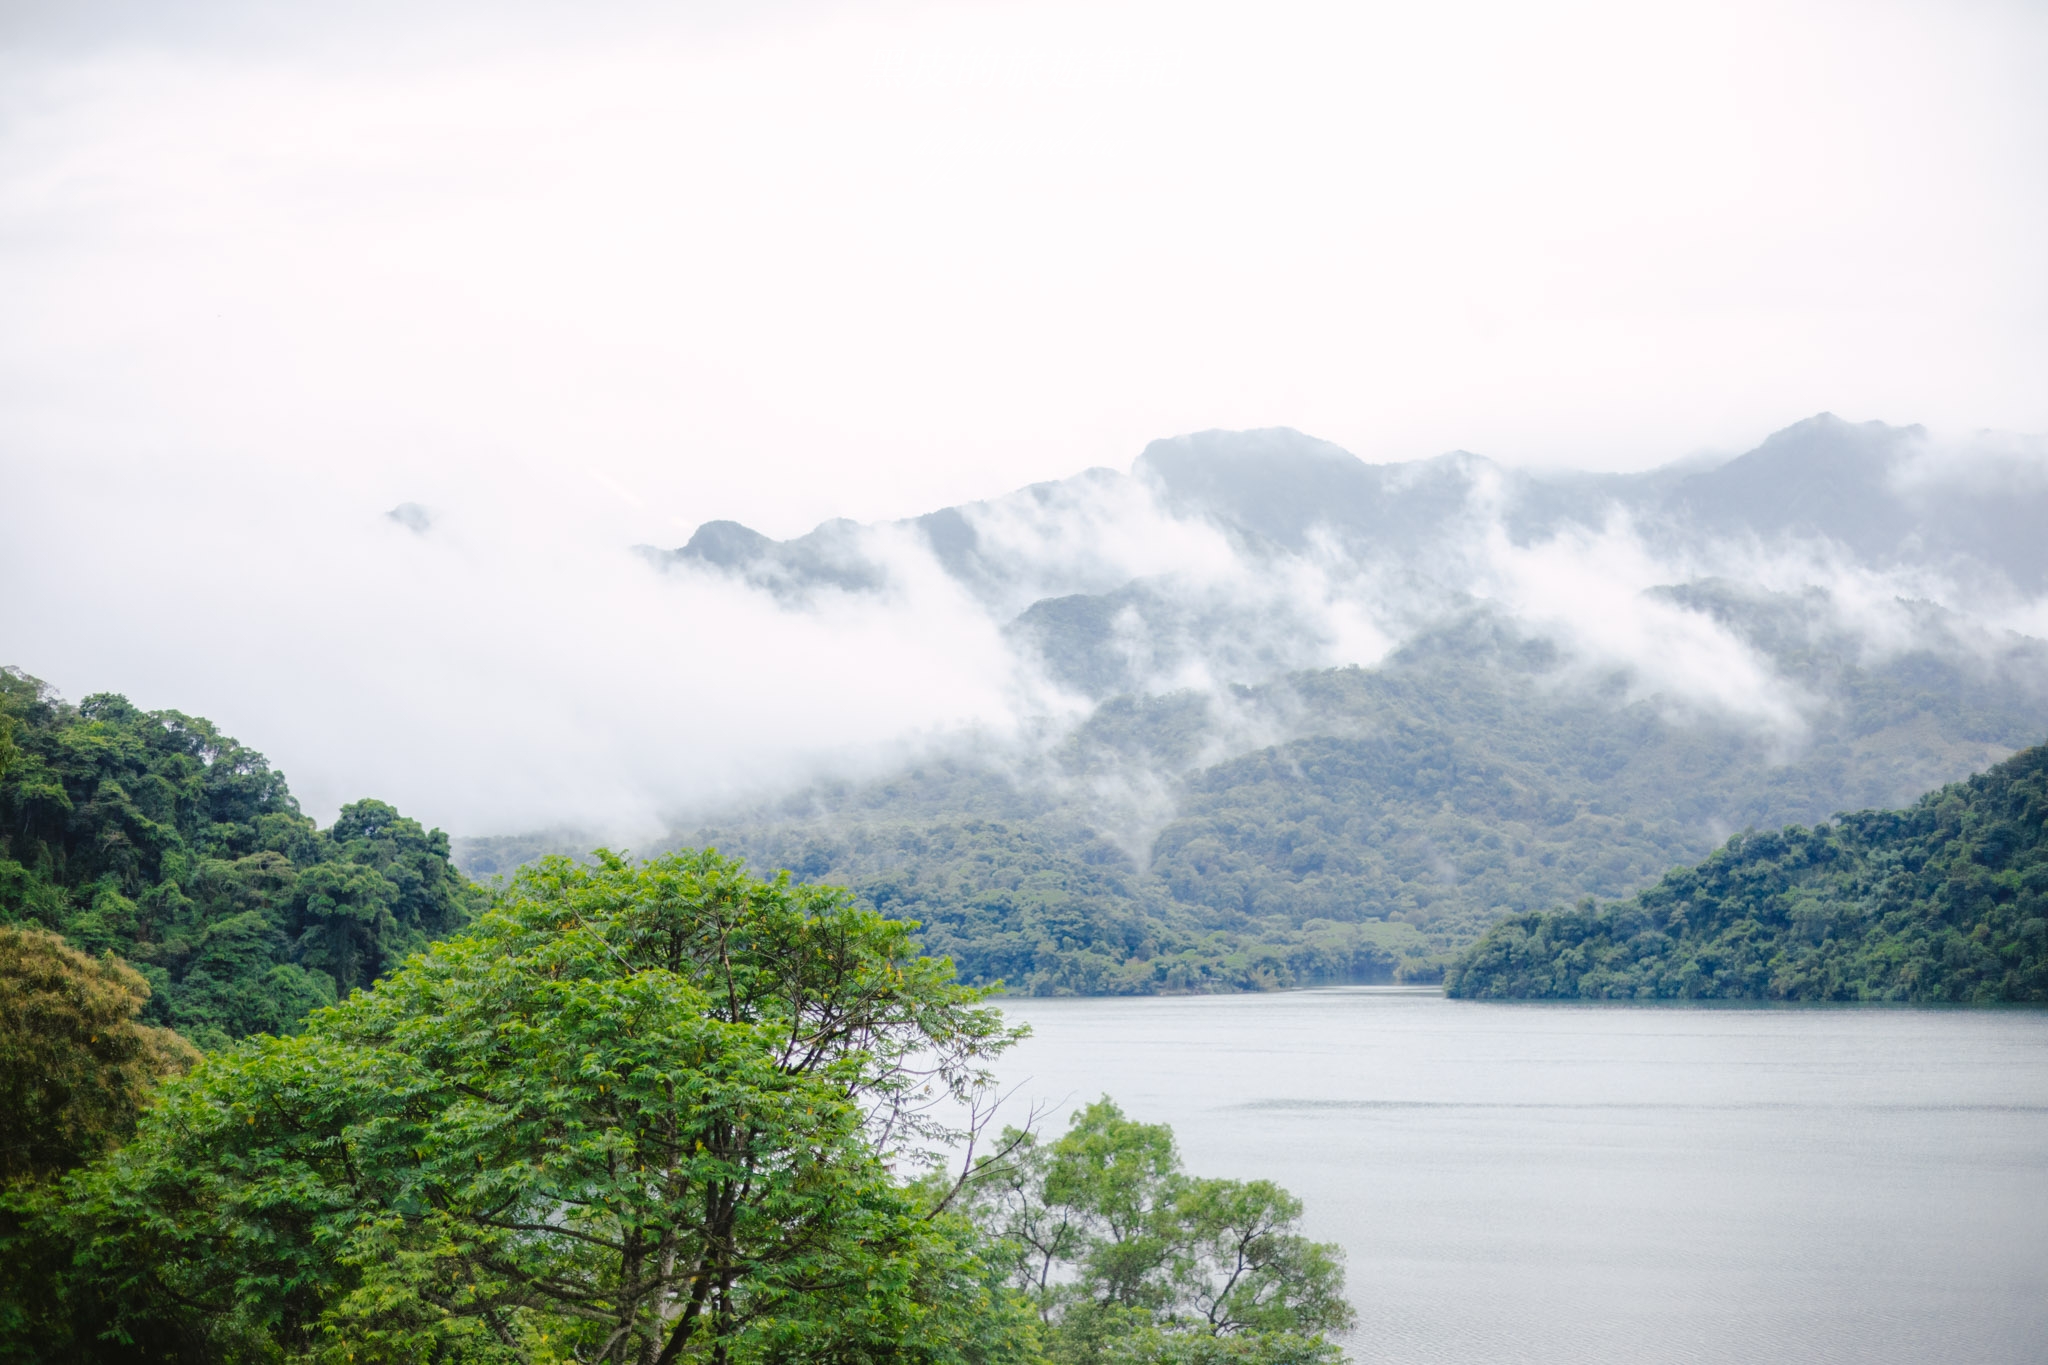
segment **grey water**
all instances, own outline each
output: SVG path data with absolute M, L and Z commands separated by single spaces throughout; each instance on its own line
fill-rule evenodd
M 1035 1030 L 1000 1066 L 1013 1110 L 1033 1100 L 1055 1106 L 1045 1128 L 1061 1131 L 1067 1109 L 1107 1092 L 1135 1119 L 1170 1123 L 1194 1174 L 1273 1179 L 1305 1199 L 1309 1234 L 1343 1244 L 1360 1328 L 1345 1342 L 1355 1362 L 1601 1362 L 2048 1362 L 2048 1013 L 2037 1011 L 1649 1008 L 1471 1004 L 1419 990 L 1353 988 L 1260 995 L 1101 1000 L 1005 1000 L 1005 1012 Z

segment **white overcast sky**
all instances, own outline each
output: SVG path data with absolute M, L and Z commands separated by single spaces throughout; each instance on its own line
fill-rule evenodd
M 11 466 L 115 448 L 162 460 L 361 463 L 402 499 L 408 471 L 564 470 L 610 480 L 682 526 L 726 514 L 786 535 L 829 515 L 898 516 L 1099 463 L 1124 464 L 1151 437 L 1213 426 L 1296 425 L 1383 460 L 1465 447 L 1515 461 L 1639 467 L 1702 447 L 1739 447 L 1813 410 L 1964 428 L 2048 428 L 2048 5 L 1982 3 L 1145 4 L 441 5 L 9 4 L 0 81 L 0 426 Z
M 1816 410 L 1952 429 L 2048 430 L 2048 6 L 2028 2 L 1191 4 L 241 4 L 0 2 L 0 655 L 79 693 L 104 687 L 222 717 L 341 791 L 360 737 L 318 747 L 285 734 L 290 707 L 324 698 L 311 619 L 331 621 L 336 655 L 426 661 L 440 629 L 472 650 L 575 616 L 578 557 L 643 540 L 672 545 L 713 516 L 788 536 L 828 516 L 896 517 L 1133 457 L 1149 438 L 1217 426 L 1295 425 L 1379 461 L 1468 448 L 1511 462 L 1638 468 L 1704 449 L 1738 450 Z M 402 628 L 349 599 L 428 587 L 348 539 L 402 500 L 520 533 L 523 575 L 563 585 L 548 601 L 473 574 Z M 450 700 L 404 724 L 445 731 Z

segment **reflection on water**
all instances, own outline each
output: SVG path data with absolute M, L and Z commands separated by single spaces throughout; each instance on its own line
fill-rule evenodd
M 1172 1123 L 1193 1173 L 1275 1179 L 1306 1199 L 1311 1234 L 1345 1244 L 1361 1328 L 1350 1344 L 1354 1360 L 1415 1362 L 2048 1362 L 2048 1012 L 2002 1011 L 1639 1009 L 1466 1004 L 1416 990 L 1353 988 L 1257 996 L 1004 1003 L 1036 1032 L 1002 1067 L 1018 1098 L 1072 1104 L 1109 1092 L 1136 1118 Z

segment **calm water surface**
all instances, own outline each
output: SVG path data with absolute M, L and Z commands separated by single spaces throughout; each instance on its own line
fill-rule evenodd
M 1002 1067 L 1020 1096 L 1060 1105 L 1050 1131 L 1063 1129 L 1065 1108 L 1108 1092 L 1136 1119 L 1171 1122 L 1193 1173 L 1274 1179 L 1306 1199 L 1310 1234 L 1344 1244 L 1361 1328 L 1348 1345 L 1359 1362 L 2048 1362 L 2048 1013 L 2028 1011 L 1756 1010 L 1507 1006 L 1450 1002 L 1434 992 L 1357 988 L 1254 996 L 1004 1003 L 1036 1032 Z

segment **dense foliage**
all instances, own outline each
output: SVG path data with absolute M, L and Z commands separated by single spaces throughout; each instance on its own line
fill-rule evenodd
M 1909 809 L 1846 814 L 1827 824 L 1740 835 L 1699 866 L 1670 873 L 1656 886 L 1621 904 L 1514 917 L 1493 928 L 1450 972 L 1450 993 L 1471 998 L 1637 998 L 1955 1002 L 2048 1001 L 2048 746 L 2030 749 L 1978 776 L 1931 793 Z
M 58 935 L 0 926 L 0 1184 L 49 1177 L 75 1167 L 128 1139 L 161 1078 L 189 1067 L 197 1055 L 175 1032 L 141 1023 L 137 1018 L 150 992 L 140 976 L 110 957 L 96 960 L 68 948 Z
M 942 962 L 918 953 L 908 931 L 834 889 L 758 880 L 716 853 L 683 852 L 638 865 L 604 854 L 588 867 L 552 859 L 522 873 L 481 920 L 283 1038 L 261 1036 L 208 1056 L 144 1115 L 132 1142 L 56 1180 L 16 1184 L 0 1203 L 0 1357 L 48 1362 L 634 1362 L 972 1362 L 1237 1360 L 1272 1365 L 1332 1359 L 1321 1330 L 1349 1322 L 1335 1259 L 1293 1231 L 1300 1206 L 1271 1184 L 1186 1180 L 1172 1161 L 1171 1137 L 1098 1106 L 1049 1148 L 1013 1131 L 982 1164 L 948 1177 L 939 1158 L 963 1134 L 938 1121 L 962 1105 L 971 1122 L 990 1084 L 986 1065 L 1018 1035 Z M 1051 1210 L 1075 1228 L 1056 1250 L 1104 1293 L 1029 1291 L 1015 1280 L 1026 1252 L 1010 1235 Z
M 478 905 L 477 894 L 448 860 L 448 840 L 378 801 L 355 802 L 324 832 L 300 812 L 283 779 L 262 757 L 204 721 L 173 711 L 142 711 L 118 695 L 98 694 L 70 706 L 18 669 L 0 671 L 0 923 L 41 925 L 88 953 L 115 951 L 147 979 L 151 993 L 143 1016 L 210 1048 L 255 1032 L 285 1032 L 308 1011 L 368 984 L 411 952 L 465 924 Z
M 66 947 L 60 937 L 41 930 L 0 927 L 0 1354 L 25 1361 L 100 1360 L 100 1352 L 72 1353 L 66 1343 L 93 1342 L 111 1322 L 98 1298 L 66 1295 L 74 1252 L 69 1238 L 48 1235 L 47 1216 L 64 1205 L 57 1178 L 128 1140 L 163 1080 L 192 1066 L 198 1054 L 173 1031 L 140 1023 L 137 1016 L 149 993 L 142 978 L 109 955 L 95 960 Z M 105 1359 L 132 1358 L 126 1351 Z
M 1941 620 L 1930 617 L 1926 647 L 1873 657 L 1861 639 L 1833 632 L 1823 597 L 1762 597 L 1707 583 L 1669 591 L 1677 604 L 1725 620 L 1817 704 L 1796 733 L 1674 707 L 1626 674 L 1589 672 L 1484 611 L 1414 641 L 1379 667 L 1298 674 L 1262 689 L 1112 700 L 1038 767 L 934 757 L 874 783 L 823 786 L 687 835 L 810 879 L 844 883 L 886 914 L 920 921 L 929 950 L 953 957 L 965 979 L 1039 993 L 1112 993 L 1273 987 L 1327 979 L 1436 979 L 1448 961 L 1498 920 L 1592 897 L 1623 897 L 1709 852 L 1736 829 L 1822 821 L 1840 809 L 1902 803 L 2048 734 L 2048 649 L 2020 640 L 1988 659 L 1940 642 Z M 576 848 L 563 839 L 472 843 L 462 852 L 472 868 L 509 867 L 539 847 Z

